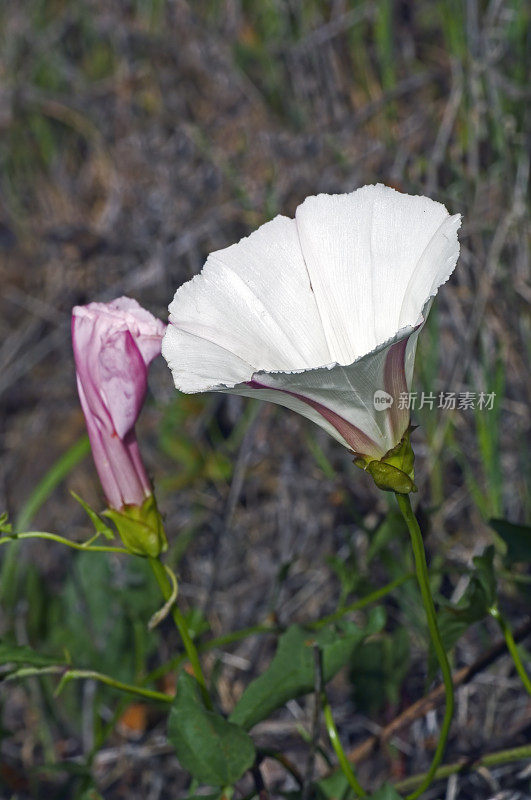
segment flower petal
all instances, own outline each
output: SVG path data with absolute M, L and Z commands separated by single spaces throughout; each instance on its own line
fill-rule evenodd
M 95 331 L 102 334 L 108 331 L 119 330 L 129 330 L 135 340 L 147 367 L 155 357 L 160 354 L 161 342 L 167 326 L 145 309 L 134 299 L 122 296 L 108 303 L 94 302 L 84 306 L 77 306 L 72 310 L 75 318 L 89 320 Z
M 250 379 L 254 370 L 253 366 L 222 346 L 192 333 L 184 332 L 174 324 L 169 324 L 162 345 L 162 353 L 172 372 L 175 384 L 181 391 L 191 393 L 215 390 L 225 387 L 231 387 Z
M 400 394 L 410 389 L 417 338 L 438 286 L 448 278 L 457 261 L 459 216 L 450 217 L 444 206 L 425 197 L 412 197 L 380 185 L 364 187 L 348 195 L 310 197 L 298 207 L 295 221 L 279 216 L 239 243 L 210 255 L 201 273 L 179 289 L 170 307 L 171 317 L 162 347 L 178 389 L 189 392 L 217 390 L 262 398 L 286 406 L 313 420 L 346 446 L 363 455 L 379 458 L 398 443 L 409 423 L 409 409 L 399 407 Z M 381 389 L 378 399 L 385 404 L 375 406 L 375 393 Z
M 444 225 L 450 218 L 444 206 L 425 197 L 405 195 L 382 185 L 364 187 L 348 195 L 320 195 L 308 198 L 297 208 L 296 217 L 303 252 L 333 360 L 345 365 L 390 338 L 402 327 L 415 324 L 428 297 L 449 274 L 455 265 L 459 251 L 455 221 Z M 444 267 L 438 261 L 442 256 Z
M 99 372 L 98 389 L 112 420 L 116 434 L 121 440 L 133 428 L 137 420 L 145 398 L 147 387 L 147 368 L 135 340 L 129 330 L 113 331 L 103 338 L 101 350 L 99 354 Z
M 147 386 L 147 366 L 160 351 L 162 339 L 166 326 L 130 298 L 122 297 L 109 303 L 92 303 L 85 306 L 75 306 L 72 312 L 72 338 L 79 395 L 85 417 L 95 463 L 106 496 L 111 508 L 120 509 L 125 505 L 141 506 L 152 490 L 137 444 L 134 427 L 143 403 Z
M 297 369 L 330 362 L 330 358 L 317 307 L 301 252 L 295 221 L 279 216 L 238 243 L 210 255 L 201 273 L 178 289 L 170 308 L 171 327 L 206 341 L 205 352 L 214 357 L 212 344 L 236 356 L 242 364 L 251 366 L 247 379 L 257 370 Z M 179 357 L 200 348 L 198 343 L 181 337 L 178 344 L 184 348 Z M 176 353 L 166 342 L 164 350 L 166 356 Z M 167 341 L 177 344 L 176 336 L 170 334 Z M 211 382 L 217 384 L 221 380 L 213 374 Z M 230 358 L 229 372 L 237 363 Z
M 413 271 L 404 292 L 398 320 L 399 327 L 418 322 L 419 310 L 426 304 L 428 299 L 433 298 L 440 286 L 448 280 L 454 269 L 459 256 L 460 248 L 457 232 L 461 224 L 461 215 L 447 216 L 435 232 L 426 246 Z M 426 319 L 429 307 L 423 314 Z
M 394 402 L 388 409 L 391 431 L 396 442 L 400 440 L 409 423 L 409 411 L 406 407 L 401 408 L 398 401 L 402 393 L 407 393 L 411 383 L 414 361 L 415 349 L 408 348 L 410 336 L 394 343 L 387 351 L 384 365 L 383 384 L 384 391 L 393 398 Z
M 389 341 L 347 366 L 337 365 L 295 372 L 257 372 L 251 382 L 220 390 L 274 402 L 295 411 L 316 423 L 344 445 L 361 455 L 379 459 L 401 439 L 409 423 L 409 411 L 398 411 L 399 392 L 409 390 L 419 328 L 405 328 Z M 374 395 L 377 390 L 388 391 L 392 398 L 392 404 L 386 408 L 375 408 Z

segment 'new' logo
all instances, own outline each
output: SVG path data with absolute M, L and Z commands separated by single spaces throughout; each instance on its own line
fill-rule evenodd
M 376 410 L 382 410 L 391 406 L 394 402 L 394 398 L 390 394 L 383 390 L 377 390 L 374 392 L 373 403 Z

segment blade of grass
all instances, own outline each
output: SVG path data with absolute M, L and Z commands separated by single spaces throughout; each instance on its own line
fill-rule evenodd
M 26 501 L 15 519 L 14 528 L 15 532 L 22 532 L 29 527 L 36 514 L 52 493 L 64 480 L 78 463 L 86 457 L 90 450 L 88 436 L 84 435 L 79 439 L 64 453 L 58 458 L 37 485 Z M 0 574 L 0 602 L 11 608 L 15 599 L 19 575 L 16 565 L 21 542 L 15 541 L 6 547 Z

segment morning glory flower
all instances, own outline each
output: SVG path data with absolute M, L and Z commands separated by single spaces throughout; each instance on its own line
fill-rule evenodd
M 85 418 L 93 456 L 99 477 L 110 508 L 107 513 L 114 521 L 124 542 L 132 551 L 156 556 L 165 545 L 165 540 L 151 485 L 140 452 L 135 432 L 135 425 L 144 402 L 147 388 L 147 371 L 150 363 L 161 352 L 161 342 L 166 326 L 144 309 L 133 299 L 122 297 L 108 303 L 95 303 L 74 307 L 72 313 L 72 336 L 78 391 Z
M 349 194 L 309 196 L 297 209 L 294 219 L 278 216 L 236 244 L 210 254 L 201 273 L 180 287 L 169 307 L 170 317 L 162 346 L 177 388 L 186 393 L 221 391 L 269 400 L 294 410 L 321 426 L 344 446 L 368 461 L 381 458 L 399 443 L 410 425 L 410 411 L 398 402 L 401 393 L 410 391 L 417 340 L 437 290 L 450 277 L 459 256 L 458 230 L 461 215 L 450 216 L 445 206 L 426 197 L 406 195 L 380 184 L 361 188 Z

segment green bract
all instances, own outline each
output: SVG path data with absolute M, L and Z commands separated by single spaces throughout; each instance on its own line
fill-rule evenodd
M 353 462 L 371 475 L 377 487 L 383 490 L 403 494 L 418 491 L 414 481 L 414 454 L 410 441 L 410 433 L 414 429 L 410 426 L 398 444 L 390 450 L 380 460 L 358 457 Z
M 107 509 L 103 514 L 113 521 L 126 548 L 133 554 L 154 558 L 166 551 L 168 546 L 160 513 L 157 507 L 154 495 L 149 495 L 141 506 L 131 505 L 126 505 L 119 511 L 112 509 Z

